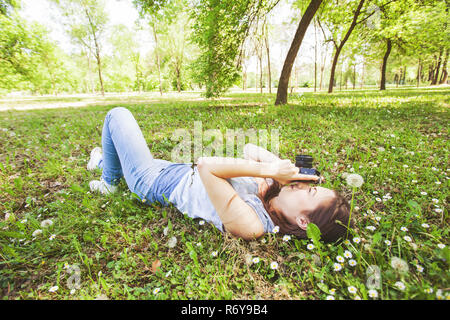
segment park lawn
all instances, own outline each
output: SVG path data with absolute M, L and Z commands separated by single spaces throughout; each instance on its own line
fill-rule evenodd
M 325 93 L 309 93 L 291 96 L 288 106 L 273 106 L 274 96 L 267 94 L 228 94 L 224 100 L 214 101 L 171 100 L 167 102 L 129 103 L 122 101 L 94 107 L 0 112 L 0 210 L 3 214 L 0 223 L 0 296 L 5 299 L 325 299 L 333 297 L 337 299 L 449 299 L 449 226 L 448 222 L 449 160 L 448 135 L 450 88 L 435 88 L 343 91 L 329 95 Z M 203 129 L 278 129 L 280 134 L 280 155 L 293 160 L 298 152 L 314 155 L 317 166 L 327 179 L 324 186 L 336 189 L 350 200 L 354 191 L 354 217 L 356 225 L 344 243 L 311 247 L 311 240 L 286 239 L 277 234 L 268 234 L 256 241 L 247 242 L 222 234 L 211 225 L 185 217 L 175 209 L 139 203 L 122 180 L 118 194 L 103 196 L 90 193 L 88 182 L 101 174 L 86 171 L 90 149 L 100 145 L 102 122 L 108 110 L 116 106 L 128 107 L 136 118 L 155 158 L 170 160 L 171 150 L 178 143 L 170 138 L 177 127 L 193 130 L 194 121 L 202 121 Z M 353 191 L 345 182 L 345 174 L 360 173 L 365 183 Z M 43 220 L 52 220 L 52 224 L 42 228 Z M 368 291 L 374 283 L 377 291 Z M 38 228 L 43 233 L 32 236 Z

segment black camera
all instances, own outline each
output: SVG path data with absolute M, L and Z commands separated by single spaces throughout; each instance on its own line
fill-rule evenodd
M 300 181 L 308 183 L 313 183 L 317 184 L 322 183 L 322 177 L 321 179 L 320 173 L 317 169 L 313 168 L 313 157 L 309 155 L 297 155 L 295 159 L 296 159 L 295 166 L 299 168 L 299 173 L 302 174 L 316 176 L 320 177 L 318 180 L 310 180 L 312 181 L 304 180 L 300 180 Z

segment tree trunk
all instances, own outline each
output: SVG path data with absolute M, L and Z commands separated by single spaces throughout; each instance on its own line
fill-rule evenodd
M 328 91 L 329 94 L 333 91 L 333 80 L 335 75 L 335 71 L 339 56 L 340 53 L 357 23 L 357 19 L 360 13 L 361 9 L 364 4 L 365 0 L 360 0 L 360 1 L 356 10 L 354 14 L 352 22 L 348 30 L 340 44 L 337 49 L 334 56 L 331 70 L 329 86 Z
M 439 84 L 442 84 L 446 82 L 448 77 L 447 65 L 448 61 L 449 51 L 450 50 L 446 49 L 446 53 L 444 61 L 442 68 L 442 72 L 441 77 L 439 81 Z
M 328 43 L 325 48 L 325 51 L 323 60 L 321 62 L 321 71 L 320 78 L 319 91 L 323 90 L 322 89 L 323 82 L 323 78 L 325 67 L 326 61 L 326 57 L 328 49 Z
M 262 51 L 261 54 L 259 58 L 260 72 L 260 92 L 262 95 L 263 91 L 263 74 L 262 57 Z
M 181 72 L 179 66 L 177 65 L 175 69 L 176 73 L 177 83 L 177 92 L 180 93 L 181 91 Z
M 269 93 L 272 93 L 271 86 L 272 85 L 271 80 L 271 70 L 270 53 L 268 35 L 268 27 L 266 24 L 266 30 L 265 41 L 267 57 L 268 69 L 268 85 Z
M 438 79 L 440 68 L 442 58 L 443 50 L 441 47 L 439 54 L 437 65 L 437 66 L 435 70 L 434 76 L 433 76 L 431 85 L 436 85 L 438 81 L 439 77 Z
M 94 25 L 89 12 L 87 8 L 85 8 L 85 13 L 89 21 L 90 26 L 91 28 L 91 32 L 94 40 L 95 48 L 95 53 L 94 55 L 97 61 L 98 69 L 99 80 L 101 89 L 101 93 L 103 97 L 104 95 L 104 88 L 102 74 L 102 65 L 101 61 L 100 48 L 98 43 L 97 34 L 95 30 Z
M 363 59 L 362 70 L 362 74 L 360 88 L 363 89 L 364 80 L 365 72 L 365 64 Z
M 400 68 L 398 80 L 397 86 L 398 88 L 398 85 L 402 83 L 403 75 L 403 69 L 401 66 Z
M 289 81 L 292 69 L 292 67 L 305 34 L 308 27 L 311 21 L 322 2 L 322 0 L 311 0 L 305 12 L 302 17 L 287 55 L 284 63 L 282 71 L 280 76 L 275 105 L 287 104 L 287 97 Z
M 402 80 L 401 84 L 404 85 L 406 84 L 406 73 L 407 69 L 405 65 L 402 70 L 403 70 L 402 76 Z
M 383 59 L 381 71 L 381 77 L 380 86 L 380 90 L 386 90 L 386 73 L 387 61 L 391 51 L 392 47 L 392 43 L 391 39 L 387 39 L 387 48 L 384 56 Z
M 242 84 L 242 88 L 244 92 L 245 91 L 247 87 L 247 73 L 245 68 L 243 68 Z
M 420 85 L 421 73 L 421 61 L 419 57 L 418 64 L 417 75 L 416 79 L 417 87 L 421 86 Z
M 314 24 L 315 45 L 314 46 L 314 92 L 318 91 L 317 90 L 317 29 L 316 20 L 314 23 Z
M 96 54 L 95 56 L 97 61 L 98 67 L 98 72 L 101 89 L 101 93 L 103 97 L 105 95 L 103 82 L 102 73 L 102 66 L 100 54 L 99 50 L 96 39 L 95 41 L 96 49 Z
M 356 62 L 353 67 L 353 90 L 355 89 L 356 85 Z
M 153 23 L 152 27 L 155 43 L 155 53 L 157 65 L 159 82 L 159 89 L 161 97 L 163 95 L 162 84 L 161 75 L 160 60 L 159 53 L 158 40 L 157 35 L 156 28 Z

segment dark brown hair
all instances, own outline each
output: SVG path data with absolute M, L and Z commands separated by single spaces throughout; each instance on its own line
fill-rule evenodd
M 334 242 L 346 235 L 347 227 L 349 221 L 350 205 L 344 197 L 335 191 L 334 190 L 335 197 L 330 201 L 320 205 L 314 210 L 305 214 L 307 214 L 309 221 L 317 225 L 321 232 L 321 239 L 325 242 Z M 278 182 L 274 181 L 261 199 L 265 208 L 274 224 L 280 228 L 280 233 L 294 235 L 303 239 L 307 238 L 306 231 L 302 229 L 296 224 L 290 223 L 281 212 L 278 212 L 270 206 L 270 200 L 277 196 L 281 190 L 281 186 Z M 352 228 L 353 224 L 351 221 L 350 225 Z

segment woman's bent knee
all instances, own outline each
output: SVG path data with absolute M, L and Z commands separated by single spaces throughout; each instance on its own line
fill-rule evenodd
M 126 115 L 131 115 L 131 113 L 127 108 L 123 107 L 115 107 L 108 112 L 107 116 L 118 116 L 120 117 Z

